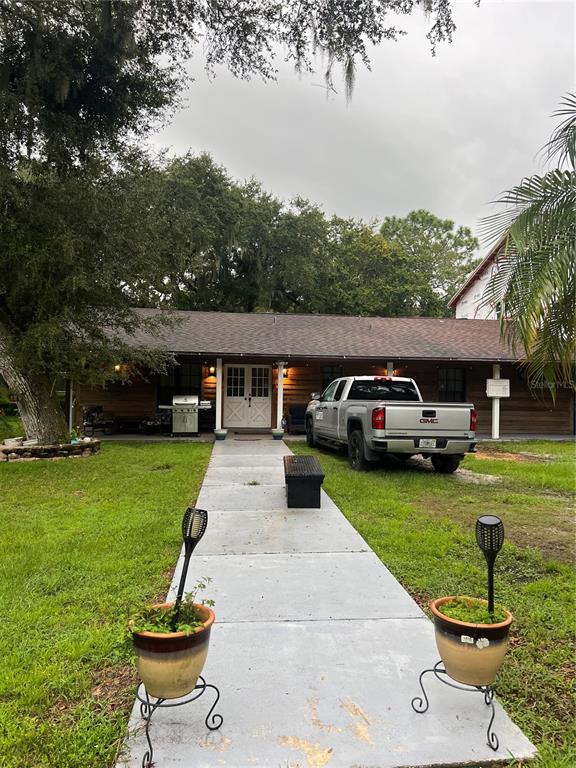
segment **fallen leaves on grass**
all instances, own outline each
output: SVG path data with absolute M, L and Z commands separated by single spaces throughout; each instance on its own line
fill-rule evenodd
M 103 707 L 110 711 L 126 708 L 132 704 L 134 699 L 134 689 L 138 680 L 136 670 L 133 666 L 124 664 L 104 667 L 92 671 L 92 678 L 93 686 L 91 690 L 92 697 Z

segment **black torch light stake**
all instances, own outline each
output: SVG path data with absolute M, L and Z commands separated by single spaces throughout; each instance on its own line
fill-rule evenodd
M 488 610 L 491 615 L 494 611 L 494 565 L 496 557 L 502 547 L 504 540 L 504 527 L 502 521 L 496 516 L 486 515 L 480 517 L 476 523 L 476 540 L 479 547 L 484 554 L 488 568 Z
M 171 624 L 172 631 L 174 631 L 179 619 L 180 609 L 183 596 L 190 558 L 196 546 L 203 536 L 206 530 L 207 524 L 208 514 L 206 510 L 189 507 L 186 511 L 182 523 L 182 531 L 185 553 L 182 571 L 176 600 L 174 613 Z

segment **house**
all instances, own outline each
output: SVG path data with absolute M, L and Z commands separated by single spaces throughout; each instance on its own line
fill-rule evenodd
M 260 431 L 278 427 L 291 406 L 306 405 L 312 392 L 322 391 L 330 381 L 342 375 L 394 373 L 414 378 L 427 401 L 473 402 L 478 410 L 479 433 L 491 433 L 492 401 L 486 395 L 486 380 L 501 377 L 510 379 L 510 397 L 502 400 L 500 427 L 503 435 L 512 433 L 573 434 L 574 399 L 571 391 L 561 389 L 555 405 L 530 391 L 512 353 L 501 339 L 498 320 L 360 317 L 294 314 L 170 311 L 175 323 L 153 337 L 140 332 L 134 338 L 134 343 L 162 347 L 174 354 L 177 364 L 166 374 L 133 375 L 127 383 L 115 382 L 100 389 L 78 388 L 75 393 L 76 417 L 80 408 L 97 405 L 134 424 L 157 413 L 159 405 L 171 403 L 174 394 L 195 394 L 213 404 L 212 409 L 201 413 L 201 431 L 223 428 L 236 431 Z M 157 315 L 161 310 L 137 309 L 145 318 Z
M 497 308 L 494 304 L 484 304 L 484 293 L 491 279 L 498 269 L 498 258 L 502 244 L 501 239 L 488 253 L 468 277 L 448 303 L 448 307 L 454 310 L 456 319 L 497 319 L 498 315 Z

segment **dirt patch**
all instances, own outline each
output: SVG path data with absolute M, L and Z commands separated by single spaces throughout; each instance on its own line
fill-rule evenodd
M 116 665 L 99 668 L 91 672 L 91 696 L 96 706 L 111 712 L 121 709 L 128 711 L 134 700 L 134 691 L 138 681 L 136 669 L 129 665 Z M 56 723 L 74 722 L 76 717 L 76 709 L 82 704 L 81 700 L 60 698 L 49 710 L 49 718 L 51 722 Z
M 548 463 L 554 460 L 554 457 L 546 454 L 536 454 L 527 452 L 513 453 L 509 452 L 489 451 L 481 449 L 474 454 L 476 459 L 483 460 L 498 460 L 519 462 Z
M 92 697 L 103 707 L 110 711 L 128 708 L 134 701 L 134 690 L 138 680 L 136 669 L 130 665 L 115 665 L 94 670 L 92 674 L 93 686 L 91 690 Z
M 506 528 L 506 539 L 523 548 L 537 549 L 544 557 L 570 565 L 574 565 L 576 560 L 576 549 L 574 545 L 576 528 L 572 501 L 563 497 L 552 500 L 546 495 L 534 493 L 530 506 L 527 508 L 524 502 L 515 503 L 506 501 L 505 494 L 501 495 L 502 486 L 494 486 L 488 497 L 484 488 L 475 489 L 471 484 L 467 493 L 462 482 L 462 493 L 453 495 L 450 499 L 444 497 L 427 497 L 422 503 L 427 514 L 450 518 L 461 525 L 466 532 L 471 531 L 479 514 L 494 514 L 503 518 Z M 465 470 L 459 470 L 454 477 L 458 477 Z M 418 599 L 419 607 L 424 607 Z
M 417 604 L 421 609 L 424 612 L 428 615 L 430 615 L 430 603 L 432 599 L 430 596 L 424 596 L 420 593 L 412 592 L 408 590 L 412 598 Z

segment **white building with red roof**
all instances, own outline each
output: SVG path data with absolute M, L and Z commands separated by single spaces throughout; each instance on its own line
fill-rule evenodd
M 476 268 L 469 276 L 454 296 L 450 299 L 448 306 L 455 311 L 455 319 L 473 319 L 477 320 L 490 319 L 497 319 L 498 315 L 496 304 L 485 302 L 485 291 L 492 277 L 498 269 L 498 257 L 502 243 L 500 240 L 489 252 Z

